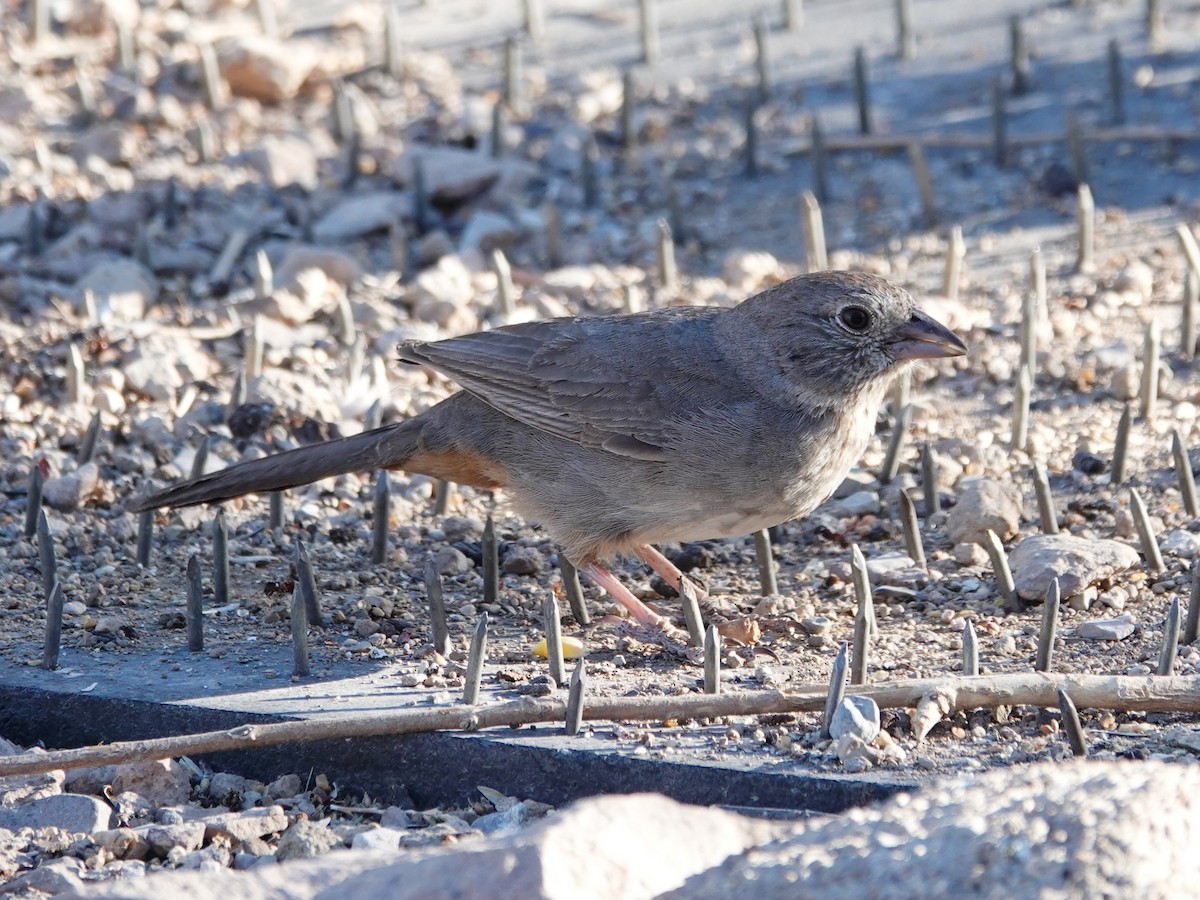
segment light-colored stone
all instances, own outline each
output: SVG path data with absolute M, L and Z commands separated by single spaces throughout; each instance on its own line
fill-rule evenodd
M 1014 485 L 987 478 L 978 478 L 963 482 L 960 488 L 958 502 L 948 515 L 946 525 L 947 535 L 954 544 L 966 542 L 983 543 L 987 529 L 994 531 L 1002 541 L 1016 534 L 1019 527 L 1021 514 L 1021 494 Z
M 341 838 L 328 828 L 328 820 L 314 821 L 301 818 L 289 826 L 280 838 L 276 851 L 276 857 L 281 862 L 288 860 L 309 859 L 323 855 L 341 844 Z
M 243 841 L 285 831 L 288 825 L 288 819 L 282 807 L 278 806 L 251 809 L 243 812 L 222 813 L 203 819 L 206 829 L 206 838 L 210 840 L 217 835 L 224 835 L 236 841 Z
M 880 710 L 875 701 L 869 697 L 855 696 L 846 696 L 835 710 L 830 723 L 830 734 L 833 739 L 838 740 L 844 735 L 853 735 L 865 743 L 870 744 L 880 732 Z
M 92 461 L 82 465 L 76 470 L 57 477 L 46 480 L 43 489 L 43 498 L 46 505 L 55 510 L 68 511 L 80 508 L 96 491 L 99 481 L 99 466 Z
M 434 554 L 434 567 L 440 575 L 453 576 L 463 574 L 471 570 L 474 565 L 470 558 L 454 547 L 448 546 L 443 546 Z
M 1033 535 L 1018 542 L 1008 557 L 1018 595 L 1027 600 L 1043 600 L 1054 578 L 1058 578 L 1061 595 L 1067 597 L 1081 592 L 1089 585 L 1106 579 L 1137 564 L 1140 558 L 1133 547 L 1115 540 L 1080 538 L 1064 533 L 1053 535 Z
M 282 188 L 294 184 L 312 191 L 318 184 L 319 170 L 318 159 L 312 141 L 299 135 L 277 134 L 263 136 L 254 147 L 248 148 L 243 154 L 243 159 L 252 167 L 272 186 Z
M 1135 624 L 1131 615 L 1125 614 L 1112 619 L 1101 619 L 1085 621 L 1076 626 L 1075 633 L 1077 637 L 1089 640 L 1104 641 L 1119 641 L 1128 637 L 1135 631 Z
M 342 242 L 355 240 L 373 232 L 387 230 L 404 214 L 409 211 L 412 201 L 407 193 L 395 191 L 380 191 L 346 197 L 325 213 L 314 223 L 313 234 L 318 242 Z
M 110 828 L 113 808 L 98 798 L 78 794 L 62 793 L 39 798 L 8 809 L 0 809 L 0 828 L 16 831 L 22 828 L 34 828 L 59 827 L 71 833 L 89 833 Z
M 400 838 L 405 833 L 393 828 L 381 827 L 366 830 L 357 834 L 353 837 L 351 846 L 354 851 L 374 851 L 381 850 L 394 851 L 398 849 Z
M 290 39 L 286 42 L 264 35 L 245 34 L 222 41 L 218 49 L 218 61 L 221 75 L 228 84 L 233 95 L 275 103 L 294 97 L 311 72 L 317 60 L 316 54 L 310 45 L 300 40 Z
M 190 799 L 191 787 L 188 772 L 179 763 L 172 759 L 142 761 L 119 765 L 115 769 L 112 782 L 112 791 L 118 794 L 128 791 L 135 792 L 154 806 L 171 806 L 185 803 Z
M 81 305 L 84 293 L 90 291 L 94 297 L 98 316 L 103 322 L 135 322 L 143 319 L 148 308 L 157 301 L 159 286 L 157 279 L 143 266 L 135 260 L 122 257 L 102 261 L 95 265 L 75 284 L 76 302 Z
M 514 223 L 506 216 L 493 211 L 481 209 L 472 213 L 459 239 L 459 248 L 461 252 L 480 250 L 487 252 L 496 249 L 506 249 L 512 245 L 517 237 L 517 229 Z
M 824 511 L 839 518 L 854 517 L 878 514 L 882 509 L 879 495 L 874 490 L 862 490 L 853 493 L 839 500 L 832 501 L 826 506 Z
M 534 547 L 514 547 L 506 554 L 502 566 L 502 570 L 509 574 L 529 576 L 538 574 L 546 567 L 546 561 L 544 555 Z

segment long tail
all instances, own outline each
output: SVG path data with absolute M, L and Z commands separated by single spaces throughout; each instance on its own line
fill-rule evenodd
M 179 507 L 224 500 L 250 493 L 271 492 L 309 483 L 342 474 L 388 468 L 402 468 L 406 460 L 417 452 L 419 438 L 424 422 L 417 417 L 357 435 L 300 448 L 260 459 L 240 463 L 225 469 L 135 500 L 127 507 L 132 513 L 163 507 Z

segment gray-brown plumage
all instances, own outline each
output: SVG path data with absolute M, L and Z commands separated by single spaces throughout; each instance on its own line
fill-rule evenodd
M 295 486 L 343 473 L 392 467 L 509 493 L 519 513 L 543 524 L 568 555 L 642 619 L 651 615 L 599 563 L 617 553 L 634 552 L 657 568 L 666 564 L 648 544 L 740 535 L 805 515 L 826 499 L 866 448 L 882 397 L 890 381 L 910 359 L 961 356 L 966 348 L 957 336 L 916 309 L 908 292 L 876 276 L 828 271 L 794 278 L 730 308 L 675 308 L 622 316 L 560 319 L 511 326 L 436 342 L 403 344 L 400 359 L 432 367 L 455 380 L 464 390 L 416 417 L 363 434 L 240 464 L 136 501 L 132 510 L 188 505 Z

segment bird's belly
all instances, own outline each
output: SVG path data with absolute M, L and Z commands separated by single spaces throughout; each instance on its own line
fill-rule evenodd
M 683 543 L 692 541 L 742 536 L 775 526 L 796 517 L 796 511 L 790 504 L 780 503 L 752 509 L 714 509 L 697 515 L 685 522 L 666 523 L 655 529 L 653 536 L 647 535 L 647 541 L 656 543 L 670 541 Z

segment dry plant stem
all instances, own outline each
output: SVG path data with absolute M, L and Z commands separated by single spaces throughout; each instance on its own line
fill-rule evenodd
M 1200 275 L 1200 248 L 1193 233 L 1188 225 L 1184 223 L 1180 223 L 1175 226 L 1175 232 L 1186 258 L 1188 266 L 1190 272 Z
M 303 592 L 298 581 L 294 587 L 291 605 L 291 630 L 293 649 L 293 676 L 298 677 L 307 677 L 310 673 L 307 628 L 307 614 Z
M 1155 414 L 1158 396 L 1158 377 L 1161 346 L 1161 330 L 1156 318 L 1152 318 L 1147 326 L 1143 348 L 1143 363 L 1140 390 L 1141 416 L 1148 421 L 1152 421 Z
M 136 562 L 141 568 L 149 567 L 153 542 L 153 535 L 155 511 L 147 510 L 138 515 L 138 521 L 136 551 Z
M 897 30 L 897 53 L 901 60 L 910 60 L 916 57 L 916 43 L 913 25 L 912 0 L 895 0 L 895 6 Z
M 1137 491 L 1130 489 L 1130 506 L 1136 528 L 1138 532 L 1142 554 L 1146 559 L 1147 568 L 1154 573 L 1160 573 L 1166 569 L 1150 519 L 1144 503 Z
M 573 616 L 578 624 L 583 627 L 590 625 L 591 619 L 582 590 L 577 569 L 566 558 L 564 553 L 560 551 L 558 555 L 561 578 L 563 589 Z
M 878 629 L 873 602 L 873 594 L 865 558 L 858 545 L 854 543 L 851 547 L 851 565 L 853 585 L 856 598 L 856 609 L 865 615 L 869 630 L 869 635 L 873 636 L 878 633 Z
M 479 708 L 454 705 L 405 709 L 377 715 L 322 718 L 238 727 L 227 730 L 0 757 L 0 777 L 110 764 L 331 739 L 519 726 L 564 721 L 566 702 L 560 698 L 526 698 Z M 913 707 L 928 694 L 947 696 L 952 710 L 1016 705 L 1057 706 L 1059 689 L 1067 691 L 1079 707 L 1121 711 L 1200 712 L 1200 676 L 1131 676 L 1020 673 L 970 678 L 951 677 L 897 681 L 847 689 L 847 693 L 869 697 L 884 709 Z M 583 713 L 585 721 L 638 721 L 815 712 L 824 710 L 829 694 L 827 685 L 809 685 L 790 693 L 771 692 L 592 698 Z
M 833 664 L 824 708 L 820 735 L 824 739 L 831 738 L 830 727 L 834 714 L 844 698 L 847 686 L 846 673 L 848 662 L 849 648 L 847 642 L 842 641 L 840 645 Z
M 882 484 L 887 484 L 894 479 L 899 470 L 900 462 L 900 457 L 911 423 L 913 412 L 912 406 L 906 404 L 900 410 L 894 421 L 893 429 L 879 475 L 879 479 Z
M 759 574 L 761 595 L 765 597 L 779 593 L 777 584 L 774 561 L 769 532 L 764 529 L 754 534 L 757 566 Z
M 1039 672 L 1049 672 L 1052 667 L 1054 644 L 1056 637 L 1061 597 L 1059 581 L 1056 577 L 1048 588 L 1043 608 L 1043 614 L 1034 669 Z
M 705 629 L 696 590 L 690 579 L 685 576 L 681 578 L 679 593 L 686 626 L 689 636 L 689 643 L 694 646 L 699 647 L 703 646 L 705 635 Z
M 963 644 L 962 648 L 963 658 L 963 675 L 967 677 L 976 677 L 979 673 L 979 654 L 977 636 L 972 622 L 967 620 L 963 633 Z
M 48 594 L 46 601 L 46 623 L 42 662 L 42 668 L 51 671 L 57 669 L 61 642 L 64 595 L 61 582 L 56 581 Z
M 564 731 L 567 736 L 575 736 L 580 732 L 582 725 L 587 685 L 587 677 L 584 659 L 580 659 L 570 678 L 569 689 L 565 718 Z
M 668 221 L 660 218 L 657 223 L 657 239 L 659 283 L 664 292 L 671 293 L 678 288 L 678 278 L 675 257 L 673 236 Z
M 926 558 L 916 510 L 915 506 L 907 490 L 902 490 L 900 494 L 900 517 L 905 547 L 908 554 L 920 568 L 927 568 Z
M 951 230 L 948 243 L 943 282 L 943 294 L 952 301 L 958 300 L 962 269 L 962 265 L 965 255 L 965 246 L 961 225 L 955 225 Z
M 551 592 L 544 602 L 542 609 L 549 673 L 556 686 L 561 687 L 566 683 L 566 678 L 560 617 L 556 600 Z
M 1003 598 L 1006 610 L 1020 610 L 1021 604 L 1016 592 L 1011 569 L 1008 563 L 1007 555 L 999 538 L 993 531 L 989 530 L 985 533 L 984 547 L 989 556 L 993 568 L 998 590 Z
M 485 610 L 480 616 L 473 633 L 468 658 L 466 673 L 464 681 L 463 704 L 470 706 L 478 704 L 483 667 L 486 657 L 488 622 L 488 615 Z
M 853 72 L 854 94 L 858 111 L 859 129 L 861 135 L 869 135 L 872 131 L 869 90 L 866 60 L 864 47 L 857 47 L 854 54 Z
M 1174 597 L 1171 602 L 1164 626 L 1164 637 L 1157 668 L 1157 675 L 1164 676 L 1172 674 L 1177 656 L 1180 633 L 1180 606 L 1178 597 Z
M 1058 700 L 1057 704 L 1062 715 L 1062 726 L 1074 756 L 1082 758 L 1088 756 L 1086 734 L 1080 720 L 1076 706 L 1065 689 L 1060 688 L 1057 690 Z
M 1012 430 L 1012 445 L 1013 449 L 1026 450 L 1028 443 L 1028 432 L 1032 383 L 1032 378 L 1029 367 L 1023 365 L 1020 369 L 1014 394 L 1012 417 L 1013 421 Z
M 305 605 L 307 623 L 315 627 L 323 627 L 323 621 L 314 573 L 309 555 L 306 547 L 302 541 L 297 540 L 294 548 L 293 563 L 295 573 L 297 589 L 301 591 Z
M 391 507 L 390 480 L 387 471 L 379 470 L 376 474 L 375 488 L 373 502 L 372 563 L 376 565 L 384 564 L 388 560 L 389 538 L 389 524 Z
M 230 574 L 228 547 L 228 526 L 222 509 L 218 509 L 212 528 L 214 573 L 213 578 L 213 599 L 216 606 L 226 606 L 229 602 Z
M 199 556 L 193 553 L 188 560 L 186 571 L 187 590 L 186 595 L 186 626 L 188 650 L 192 652 L 201 652 L 203 648 L 203 596 Z
M 24 537 L 33 538 L 37 531 L 39 514 L 42 510 L 44 475 L 40 466 L 36 461 L 31 468 L 27 491 L 24 527 Z
M 1081 272 L 1092 272 L 1095 267 L 1095 250 L 1094 246 L 1095 224 L 1095 205 L 1089 186 L 1085 184 L 1080 184 L 1077 197 L 1077 223 L 1079 235 L 1079 244 L 1077 260 L 1077 269 Z
M 1046 471 L 1043 465 L 1040 461 L 1035 460 L 1033 466 L 1033 478 L 1039 513 L 1041 531 L 1045 534 L 1057 534 L 1059 530 L 1056 513 Z
M 1189 454 L 1180 428 L 1174 428 L 1172 434 L 1172 453 L 1177 480 L 1185 510 L 1193 519 L 1200 515 L 1200 505 L 1197 498 L 1197 489 L 1194 474 L 1191 467 Z
M 497 248 L 492 251 L 491 258 L 491 267 L 497 279 L 497 306 L 500 313 L 506 317 L 511 317 L 515 311 L 515 289 L 512 278 L 511 267 L 502 250 Z
M 449 655 L 450 645 L 441 578 L 431 556 L 426 561 L 424 573 L 425 587 L 430 608 L 431 630 L 431 640 L 435 651 L 445 657 Z
M 822 213 L 816 196 L 810 191 L 805 191 L 802 196 L 802 213 L 803 217 L 806 255 L 806 266 L 809 273 L 822 271 L 828 268 L 828 263 Z
M 435 515 L 441 517 L 447 515 L 449 511 L 451 499 L 454 492 L 454 483 L 444 480 L 438 479 L 436 486 Z
M 706 631 L 704 641 L 704 694 L 709 695 L 716 695 L 720 693 L 720 679 L 721 661 L 720 657 L 721 645 L 721 637 L 715 625 L 710 624 Z
M 661 57 L 661 51 L 657 7 L 657 0 L 639 0 L 639 14 L 641 41 L 642 62 L 647 65 L 654 65 L 658 63 Z
M 1200 329 L 1200 274 L 1189 270 L 1185 276 L 1184 290 L 1182 300 L 1180 352 L 1183 359 L 1189 361 L 1194 360 L 1196 353 L 1198 332 Z
M 498 603 L 500 578 L 499 572 L 498 545 L 493 517 L 490 513 L 486 521 L 482 537 L 482 565 L 483 595 L 485 603 Z
M 1126 403 L 1118 421 L 1110 475 L 1110 484 L 1119 485 L 1124 482 L 1126 476 L 1128 452 L 1128 443 L 1132 417 L 1132 407 L 1130 403 Z
M 934 458 L 931 442 L 923 442 L 921 452 L 921 480 L 923 495 L 923 504 L 924 514 L 927 520 L 940 510 L 940 499 L 937 481 L 936 462 Z
M 1200 558 L 1192 562 L 1191 573 L 1191 584 L 1186 622 L 1184 627 L 1183 640 L 1184 644 L 1192 644 L 1200 634 Z
M 47 516 L 44 509 L 39 508 L 36 530 L 39 565 L 43 588 L 43 598 L 48 599 L 51 595 L 54 585 L 58 582 L 57 569 L 57 563 L 53 539 L 50 532 Z
M 933 183 L 923 145 L 918 142 L 914 142 L 908 146 L 908 154 L 922 207 L 922 212 L 926 226 L 934 226 L 938 220 L 937 205 Z

